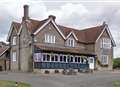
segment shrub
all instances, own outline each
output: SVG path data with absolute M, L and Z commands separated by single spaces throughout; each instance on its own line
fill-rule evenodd
M 116 69 L 120 69 L 120 58 L 115 58 L 117 59 L 113 59 L 113 68 Z
M 51 71 L 45 70 L 45 74 L 49 74 L 50 72 Z
M 59 74 L 59 70 L 55 70 L 56 75 L 58 72 Z

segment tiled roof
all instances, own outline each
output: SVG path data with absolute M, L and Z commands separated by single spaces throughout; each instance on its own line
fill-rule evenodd
M 100 35 L 101 31 L 104 29 L 104 25 L 93 27 L 82 30 L 78 30 L 73 28 L 65 27 L 66 26 L 57 25 L 60 30 L 64 35 L 65 36 L 67 36 L 71 31 L 75 33 L 76 37 L 78 38 L 78 42 L 87 43 L 94 43 L 99 35 Z M 48 19 L 47 19 L 40 21 L 32 19 L 30 19 L 26 21 L 26 23 L 28 30 L 32 33 L 33 33 L 43 25 Z M 21 24 L 16 22 L 13 22 L 13 23 L 16 28 L 18 32 L 19 29 Z
M 3 53 L 4 55 L 4 52 L 9 48 L 6 48 L 0 47 L 0 55 L 1 57 Z
M 42 20 L 40 21 L 32 19 L 28 19 L 30 20 L 26 21 L 27 27 L 29 30 L 29 31 L 33 33 L 34 32 L 44 24 L 48 19 Z
M 79 41 L 79 42 L 88 43 L 94 43 L 97 38 L 101 32 L 104 28 L 104 26 L 103 25 L 89 28 L 83 30 L 79 30 L 67 27 L 66 27 L 59 25 L 58 26 L 65 36 L 67 36 L 72 30 L 74 32 L 77 37 Z
M 87 54 L 96 55 L 94 53 L 90 52 L 89 52 L 86 50 L 82 50 L 76 47 L 77 48 L 67 47 L 60 47 L 56 46 L 58 47 L 48 45 L 40 44 L 35 44 L 35 48 L 37 48 L 41 50 L 50 51 L 56 51 L 61 52 L 74 53 L 79 54 L 79 53 L 83 54 Z
M 21 24 L 17 22 L 12 22 L 12 23 L 15 28 L 17 32 L 17 34 L 20 28 Z

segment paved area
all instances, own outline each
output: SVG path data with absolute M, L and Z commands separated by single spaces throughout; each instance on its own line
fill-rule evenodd
M 114 87 L 112 86 L 113 82 L 113 81 L 118 80 L 120 80 L 120 72 L 96 72 L 92 74 L 88 73 L 90 74 L 87 74 L 83 73 L 85 74 L 71 75 L 45 75 L 39 74 L 23 73 L 13 73 L 9 72 L 9 73 L 4 72 L 0 72 L 0 80 L 13 80 L 23 82 L 29 83 L 33 86 L 31 87 Z

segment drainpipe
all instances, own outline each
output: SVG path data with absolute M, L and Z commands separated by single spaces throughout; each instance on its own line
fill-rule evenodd
M 31 34 L 32 40 L 31 44 L 32 54 L 32 58 L 31 56 L 32 60 L 31 58 L 32 62 L 32 72 L 34 69 L 34 34 Z
M 18 66 L 19 72 L 21 70 L 21 66 L 20 53 L 20 34 L 18 37 L 19 42 L 18 40 Z

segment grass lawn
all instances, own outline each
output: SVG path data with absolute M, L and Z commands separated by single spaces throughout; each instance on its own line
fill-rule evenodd
M 120 80 L 116 81 L 114 83 L 114 87 L 120 87 Z
M 16 82 L 14 81 L 12 81 L 0 80 L 0 87 L 31 87 L 31 85 L 29 84 L 19 82 L 21 83 L 18 83 L 18 86 L 16 86 Z

